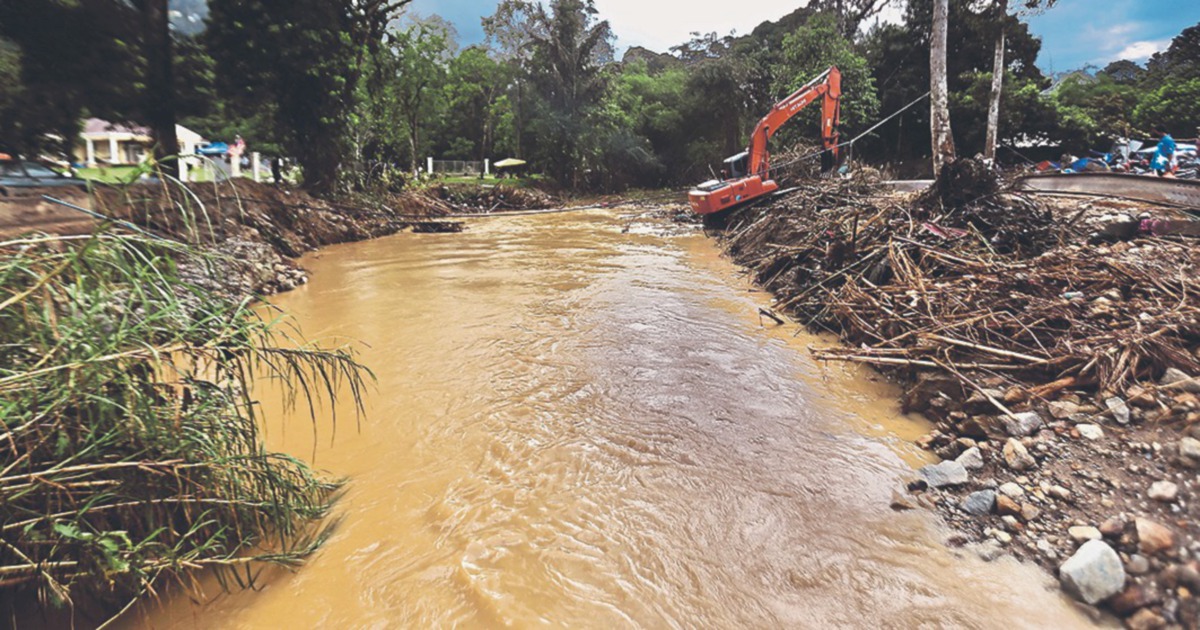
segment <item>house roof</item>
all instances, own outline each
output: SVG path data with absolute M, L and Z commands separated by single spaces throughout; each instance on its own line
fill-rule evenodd
M 120 139 L 130 139 L 147 142 L 151 141 L 152 133 L 148 128 L 140 125 L 129 125 L 121 123 L 114 123 L 96 118 L 90 118 L 85 121 L 81 136 L 95 140 L 103 140 L 114 136 Z M 206 140 L 201 135 L 181 125 L 176 124 L 176 135 L 178 143 L 203 144 Z
M 129 135 L 150 137 L 150 131 L 148 128 L 136 125 L 127 125 L 119 123 L 114 123 L 96 118 L 90 118 L 85 121 L 84 128 L 82 133 L 86 135 Z

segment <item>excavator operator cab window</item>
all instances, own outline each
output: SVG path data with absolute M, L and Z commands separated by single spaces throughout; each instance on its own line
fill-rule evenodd
M 747 176 L 749 152 L 743 152 L 724 160 L 723 173 L 727 179 L 738 179 Z

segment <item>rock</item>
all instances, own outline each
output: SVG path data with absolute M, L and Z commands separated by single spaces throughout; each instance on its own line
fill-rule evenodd
M 962 501 L 961 506 L 964 511 L 974 516 L 985 516 L 991 513 L 996 502 L 996 492 L 992 490 L 981 490 L 970 494 Z
M 1155 406 L 1157 402 L 1154 393 L 1140 386 L 1134 385 L 1126 390 L 1126 399 L 1128 404 L 1144 408 L 1150 408 Z
M 1056 419 L 1066 419 L 1075 414 L 1079 413 L 1079 405 L 1075 403 L 1067 401 L 1055 401 L 1048 404 L 1048 410 L 1051 416 Z
M 1046 489 L 1047 494 L 1052 497 L 1060 500 L 1067 501 L 1071 499 L 1071 492 L 1066 488 L 1057 485 L 1053 485 Z
M 1159 384 L 1165 387 L 1192 393 L 1200 393 L 1200 378 L 1192 377 L 1180 370 L 1175 368 L 1168 368 L 1161 379 Z
M 1021 507 L 1015 500 L 1007 496 L 1001 494 L 996 496 L 995 501 L 995 511 L 1002 516 L 1021 516 Z
M 1065 590 L 1082 601 L 1094 605 L 1123 591 L 1126 576 L 1119 555 L 1106 543 L 1099 540 L 1092 540 L 1082 545 L 1059 569 L 1059 576 Z
M 1200 571 L 1196 567 L 1194 562 L 1188 565 L 1180 565 L 1177 578 L 1178 583 L 1183 586 L 1194 592 L 1200 591 Z
M 1024 388 L 1019 386 L 1013 386 L 1004 391 L 1003 400 L 1006 404 L 1011 405 L 1026 402 L 1030 397 L 1030 392 Z
M 1150 565 L 1149 561 L 1146 557 L 1139 554 L 1132 554 L 1126 565 L 1126 572 L 1132 575 L 1142 575 L 1148 573 L 1150 570 Z
M 1084 423 L 1086 424 L 1079 424 L 1075 427 L 1083 438 L 1090 440 L 1096 440 L 1104 438 L 1104 433 L 1101 427 L 1097 425 Z
M 979 557 L 986 562 L 990 562 L 1003 555 L 1004 551 L 1002 546 L 998 541 L 989 539 L 981 542 L 972 544 L 967 547 Z
M 893 490 L 890 505 L 891 509 L 898 511 L 903 511 L 916 509 L 917 505 L 915 503 L 910 497 L 895 490 Z
M 1140 517 L 1135 519 L 1135 523 L 1138 540 L 1138 548 L 1144 554 L 1151 555 L 1174 547 L 1175 537 L 1172 531 L 1166 527 L 1150 519 Z
M 972 416 L 958 424 L 956 428 L 959 434 L 968 437 L 983 440 L 991 438 L 1000 438 L 1004 437 L 1004 431 L 998 419 L 992 416 Z
M 1002 452 L 1006 465 L 1011 469 L 1015 471 L 1023 471 L 1034 467 L 1037 463 L 1025 447 L 1016 439 L 1010 438 L 1006 442 Z
M 955 460 L 969 470 L 977 470 L 983 468 L 984 462 L 981 450 L 977 447 L 971 447 L 965 451 Z
M 1178 444 L 1178 449 L 1181 461 L 1185 465 L 1194 468 L 1200 467 L 1200 440 L 1190 437 L 1183 437 Z
M 961 383 L 955 377 L 939 372 L 925 372 L 918 377 L 917 381 L 904 395 L 901 400 L 904 411 L 925 411 L 935 398 L 948 398 L 952 400 L 962 400 L 964 393 Z
M 1128 424 L 1130 420 L 1130 410 L 1124 401 L 1117 397 L 1110 397 L 1105 400 L 1105 405 L 1116 421 L 1120 424 Z
M 1024 489 L 1019 484 L 1012 482 L 1007 482 L 999 486 L 1000 493 L 1008 497 L 1014 498 L 1014 499 L 1022 497 L 1025 493 Z
M 1003 417 L 1002 421 L 1004 425 L 1006 433 L 1013 437 L 1026 437 L 1046 425 L 1038 412 L 1029 411 Z
M 1131 584 L 1118 595 L 1109 600 L 1108 605 L 1113 611 L 1121 615 L 1128 615 L 1137 610 L 1160 602 L 1162 598 L 1155 593 L 1137 584 Z
M 930 487 L 938 488 L 953 485 L 960 485 L 966 483 L 969 478 L 966 468 L 960 463 L 956 461 L 945 461 L 938 464 L 924 466 L 918 472 Z
M 993 389 L 975 390 L 963 403 L 963 411 L 969 414 L 979 414 L 992 412 L 995 408 L 989 397 L 998 401 L 1004 397 L 1004 393 L 998 390 Z
M 1119 517 L 1114 516 L 1104 521 L 1099 528 L 1103 536 L 1110 538 L 1118 538 L 1124 533 L 1125 522 Z
M 1157 481 L 1152 484 L 1148 491 L 1148 496 L 1154 500 L 1166 503 L 1174 502 L 1178 494 L 1178 485 L 1169 481 Z
M 1093 540 L 1098 540 L 1103 537 L 1099 529 L 1089 526 L 1073 526 L 1068 529 L 1068 534 L 1070 538 L 1077 542 L 1082 543 Z
M 1126 620 L 1126 627 L 1132 630 L 1159 630 L 1166 627 L 1167 623 L 1165 619 L 1149 608 L 1143 608 Z
M 1041 510 L 1032 504 L 1026 503 L 1021 505 L 1021 518 L 1026 522 L 1034 521 L 1041 514 Z
M 996 530 L 992 534 L 995 539 L 1003 545 L 1011 543 L 1012 539 L 1012 535 L 1004 531 Z

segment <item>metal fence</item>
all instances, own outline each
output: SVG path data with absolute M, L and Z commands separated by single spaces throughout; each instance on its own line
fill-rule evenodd
M 458 175 L 479 175 L 484 173 L 484 162 L 480 161 L 444 160 L 430 160 L 432 174 L 437 175 L 447 175 L 451 176 Z

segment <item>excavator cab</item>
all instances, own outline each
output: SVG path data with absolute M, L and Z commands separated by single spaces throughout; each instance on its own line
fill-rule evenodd
M 749 152 L 745 151 L 724 160 L 723 175 L 725 179 L 739 179 L 747 176 L 748 170 Z

